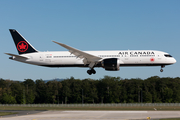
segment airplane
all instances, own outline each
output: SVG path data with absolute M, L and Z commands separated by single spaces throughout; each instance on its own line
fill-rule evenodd
M 69 51 L 57 51 L 45 52 L 41 52 L 35 49 L 18 31 L 14 29 L 9 29 L 13 39 L 19 55 L 12 54 L 10 53 L 6 53 L 4 54 L 10 55 L 9 59 L 10 59 L 21 62 L 40 66 L 51 67 L 88 67 L 91 69 L 87 70 L 88 75 L 95 74 L 96 74 L 95 67 L 101 67 L 108 71 L 117 71 L 119 70 L 121 66 L 159 66 L 161 67 L 160 72 L 163 72 L 163 68 L 167 65 L 170 65 L 176 63 L 176 60 L 169 54 L 165 52 L 153 50 L 127 50 L 105 51 L 82 51 L 72 47 L 65 44 L 54 41 L 51 41 L 67 49 Z

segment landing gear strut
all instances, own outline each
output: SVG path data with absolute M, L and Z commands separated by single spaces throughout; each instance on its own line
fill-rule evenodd
M 87 70 L 87 72 L 89 75 L 94 74 L 96 74 L 96 72 L 93 68 L 89 70 Z
M 160 71 L 161 72 L 163 72 L 163 69 L 161 69 L 165 67 L 166 66 L 162 65 Z

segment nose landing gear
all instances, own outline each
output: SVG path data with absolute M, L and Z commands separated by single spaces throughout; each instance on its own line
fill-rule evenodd
M 161 65 L 160 73 L 161 72 L 163 72 L 163 69 L 161 69 L 165 67 L 165 65 Z
M 93 68 L 89 70 L 87 70 L 87 72 L 89 75 L 94 74 L 96 74 L 96 72 Z

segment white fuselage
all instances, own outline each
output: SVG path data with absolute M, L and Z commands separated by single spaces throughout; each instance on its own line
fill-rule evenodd
M 124 51 L 120 50 L 122 51 L 83 51 L 85 52 L 95 56 L 101 57 L 102 59 L 113 58 L 118 58 L 120 61 L 120 66 L 161 66 L 173 64 L 177 61 L 174 58 L 167 53 L 159 51 L 149 50 L 128 50 Z M 83 63 L 83 59 L 79 58 L 67 51 L 59 51 L 55 52 L 37 52 L 19 55 L 22 56 L 26 57 L 29 59 L 24 59 L 13 57 L 11 59 L 22 62 L 32 64 L 41 66 L 54 67 L 88 67 L 88 65 L 86 65 Z M 97 64 L 93 67 L 102 67 L 101 64 Z
M 16 48 L 19 54 L 19 55 L 12 54 L 10 53 L 4 53 L 11 56 L 10 59 L 30 64 L 49 67 L 88 67 L 91 69 L 87 70 L 88 75 L 95 74 L 96 74 L 95 67 L 102 67 L 106 70 L 111 71 L 118 71 L 120 68 L 120 66 L 161 66 L 161 70 L 159 71 L 163 72 L 162 68 L 166 65 L 174 64 L 176 61 L 172 56 L 167 53 L 159 51 L 149 50 L 129 50 L 123 51 L 119 50 L 115 51 L 82 51 L 62 43 L 54 41 L 51 41 L 67 49 L 68 51 L 46 52 L 40 52 L 35 49 L 19 32 L 14 29 L 9 29 L 10 32 L 14 41 Z

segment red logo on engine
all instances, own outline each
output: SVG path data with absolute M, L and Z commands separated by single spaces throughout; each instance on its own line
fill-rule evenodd
M 17 47 L 18 51 L 23 52 L 27 51 L 28 47 L 28 44 L 24 41 L 20 41 L 17 45 Z

